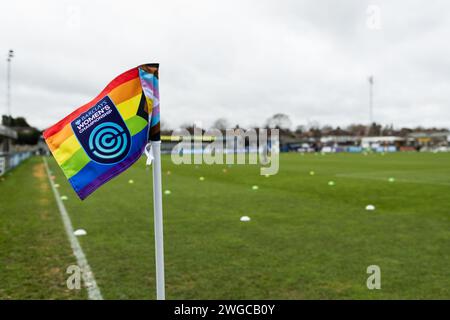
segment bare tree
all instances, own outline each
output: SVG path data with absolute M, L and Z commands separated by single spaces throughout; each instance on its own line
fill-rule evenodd
M 292 122 L 289 117 L 288 115 L 280 113 L 274 115 L 267 120 L 267 127 L 272 128 L 284 129 L 288 129 L 292 126 Z
M 213 128 L 218 129 L 222 131 L 226 130 L 226 129 L 230 128 L 230 125 L 227 119 L 223 118 L 220 118 L 216 120 L 213 125 Z
M 296 128 L 295 132 L 298 134 L 301 134 L 308 130 L 306 128 L 304 125 L 298 125 Z

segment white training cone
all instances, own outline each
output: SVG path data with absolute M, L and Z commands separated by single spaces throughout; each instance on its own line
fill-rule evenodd
M 257 190 L 260 188 L 256 185 L 253 185 L 252 188 L 252 190 Z
M 373 205 L 367 205 L 365 209 L 368 211 L 372 211 L 375 210 L 375 206 Z
M 64 195 L 62 197 L 61 195 L 61 200 L 66 201 L 64 200 L 68 200 L 68 197 Z
M 86 230 L 82 229 L 78 229 L 74 231 L 74 235 L 77 236 L 83 236 L 87 235 L 87 234 Z
M 130 184 L 133 184 L 134 182 L 135 181 L 131 179 L 127 182 Z
M 171 193 L 171 191 L 169 190 L 165 190 L 164 193 L 166 195 L 170 195 Z
M 200 181 L 204 181 L 206 179 L 202 176 L 200 177 L 199 178 Z
M 242 216 L 240 219 L 241 222 L 247 222 L 251 220 L 250 217 L 246 216 Z

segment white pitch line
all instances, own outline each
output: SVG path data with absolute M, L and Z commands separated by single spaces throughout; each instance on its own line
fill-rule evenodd
M 64 205 L 61 199 L 58 191 L 55 187 L 51 177 L 47 161 L 44 156 L 43 159 L 47 173 L 49 181 L 53 191 L 61 216 L 65 229 L 67 235 L 73 251 L 74 256 L 76 257 L 78 266 L 80 267 L 83 280 L 88 292 L 88 298 L 91 300 L 103 300 L 101 293 L 87 260 L 78 240 L 74 234 L 74 232 L 70 218 Z
M 387 181 L 389 179 L 386 177 L 376 177 L 367 175 L 359 174 L 351 174 L 339 173 L 334 175 L 337 177 L 348 178 L 354 179 L 367 180 Z M 399 178 L 395 178 L 395 181 L 399 183 L 423 184 L 430 185 L 446 186 L 450 186 L 450 183 L 434 181 L 407 179 Z

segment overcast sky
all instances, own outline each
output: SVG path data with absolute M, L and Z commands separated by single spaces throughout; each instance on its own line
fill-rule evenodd
M 265 1 L 259 0 L 195 1 L 91 1 L 18 1 L 1 1 L 0 8 L 0 71 L 0 113 L 6 113 L 6 54 L 11 47 L 16 53 L 12 66 L 12 116 L 25 116 L 31 124 L 43 129 L 51 125 L 94 97 L 118 74 L 139 64 L 150 62 L 160 62 L 161 115 L 164 122 L 172 127 L 195 122 L 208 126 L 219 117 L 227 118 L 231 124 L 262 125 L 270 115 L 281 112 L 289 115 L 295 125 L 317 122 L 321 124 L 342 125 L 368 122 L 368 75 L 374 74 L 374 119 L 384 124 L 393 123 L 396 127 L 421 125 L 450 127 L 450 1 L 371 1 L 357 0 Z

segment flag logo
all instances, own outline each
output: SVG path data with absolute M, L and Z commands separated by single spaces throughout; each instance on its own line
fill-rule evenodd
M 91 108 L 77 117 L 71 124 L 74 133 L 82 147 L 90 159 L 101 164 L 113 164 L 121 161 L 127 156 L 131 146 L 131 136 L 121 116 L 116 107 L 107 95 Z
M 101 159 L 112 159 L 116 160 L 116 162 L 121 160 L 121 155 L 125 154 L 125 151 L 129 145 L 129 138 L 123 128 L 115 123 L 111 122 L 106 122 L 96 127 L 91 133 L 89 139 L 89 143 L 90 151 L 97 157 Z

